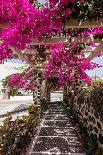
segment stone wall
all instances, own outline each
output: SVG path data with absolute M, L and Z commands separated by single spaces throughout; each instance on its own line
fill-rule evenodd
M 76 111 L 78 114 L 79 118 L 83 125 L 87 127 L 88 133 L 91 134 L 96 135 L 98 142 L 99 147 L 103 148 L 103 115 L 102 115 L 98 113 L 97 112 L 92 105 L 91 100 L 89 96 L 85 96 L 84 99 L 82 95 L 82 100 L 80 101 L 79 102 L 77 97 L 75 97 L 74 102 L 74 107 Z

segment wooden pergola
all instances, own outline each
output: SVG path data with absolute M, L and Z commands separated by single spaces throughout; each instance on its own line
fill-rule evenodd
M 28 47 L 34 45 L 32 46 L 38 45 L 42 45 L 59 44 L 64 44 L 65 46 L 69 46 L 70 43 L 79 43 L 77 44 L 86 43 L 98 43 L 98 46 L 93 50 L 92 48 L 88 49 L 87 47 L 84 51 L 85 52 L 90 52 L 91 54 L 87 57 L 90 61 L 97 56 L 102 52 L 103 54 L 103 39 L 95 39 L 91 36 L 87 37 L 60 37 L 56 36 L 58 37 L 45 38 L 43 37 L 40 41 L 36 40 L 35 39 L 31 42 L 27 44 Z M 32 97 L 34 98 L 34 103 L 37 102 L 39 106 L 40 104 L 40 102 L 41 86 L 39 74 L 40 73 L 44 72 L 44 70 L 43 63 L 38 63 L 38 60 L 36 64 L 33 64 L 33 60 L 35 63 L 35 57 L 32 56 L 36 53 L 38 53 L 37 49 L 26 49 L 22 50 L 24 51 L 15 49 L 12 47 L 10 47 L 14 54 L 16 55 L 21 59 L 30 65 L 32 69 L 36 70 L 37 71 L 35 76 L 34 79 L 35 80 L 37 84 L 35 92 L 36 92 L 36 96 Z M 80 22 L 76 20 L 70 19 L 71 20 L 66 20 L 63 27 L 71 29 L 75 28 L 79 29 L 80 28 L 103 28 L 103 20 L 95 21 L 94 20 L 90 21 L 88 20 L 84 21 L 80 21 Z M 3 25 L 0 25 L 0 29 L 3 29 L 8 28 L 9 24 L 7 23 Z M 47 92 L 46 95 L 47 100 L 49 100 L 48 96 L 49 96 Z M 30 63 L 29 58 L 32 57 L 32 61 Z M 45 84 L 47 90 L 49 91 L 47 86 Z
M 103 40 L 101 39 L 94 39 L 91 37 L 53 37 L 51 38 L 42 38 L 42 40 L 40 41 L 33 40 L 32 42 L 27 44 L 28 45 L 46 45 L 50 44 L 48 45 L 53 44 L 62 44 L 67 45 L 71 43 L 88 43 L 92 42 L 97 43 L 103 43 Z
M 87 20 L 83 21 L 79 21 L 74 19 L 68 19 L 70 20 L 66 20 L 65 23 L 65 27 L 68 28 L 98 28 L 102 27 L 103 29 L 103 19 L 101 19 L 97 21 L 93 19 L 92 20 L 92 21 Z
M 49 38 L 43 37 L 39 42 L 38 40 L 34 40 L 31 42 L 27 44 L 27 46 L 38 45 L 43 45 L 60 44 L 65 44 L 63 45 L 67 46 L 71 43 L 97 43 L 99 44 L 93 51 L 92 48 L 88 50 L 88 48 L 85 49 L 84 52 L 89 52 L 91 53 L 88 57 L 89 60 L 91 60 L 100 54 L 103 53 L 103 39 L 95 39 L 91 36 L 87 37 L 73 37 L 67 36 L 69 37 L 53 37 Z M 66 29 L 67 28 L 71 29 L 76 28 L 103 28 L 103 19 L 97 21 L 93 20 L 91 21 L 87 20 L 83 21 L 73 20 L 75 19 L 68 19 L 70 20 L 66 20 L 64 25 Z M 36 49 L 30 50 L 26 49 L 22 51 L 18 51 L 11 47 L 10 47 L 12 50 L 14 54 L 15 54 L 24 61 L 26 61 L 28 63 L 32 66 L 34 65 L 28 61 L 27 58 L 28 57 L 34 53 L 36 52 L 37 54 L 37 50 Z M 9 23 L 3 23 L 5 24 L 0 24 L 0 29 L 5 29 L 9 27 Z

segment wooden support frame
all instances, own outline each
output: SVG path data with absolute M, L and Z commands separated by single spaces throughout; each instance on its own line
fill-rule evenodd
M 103 53 L 103 44 L 99 44 L 98 47 L 95 48 L 94 51 L 92 51 L 90 55 L 86 58 L 88 58 L 89 61 L 90 59 L 90 61 L 96 57 L 101 53 Z
M 35 49 L 24 49 L 26 50 L 20 51 L 24 54 L 28 54 L 29 55 L 35 53 L 33 52 L 37 53 L 39 52 Z
M 10 25 L 10 23 L 9 22 L 5 22 L 7 23 L 0 24 L 0 29 L 7 29 Z
M 103 19 L 101 19 L 97 21 L 93 19 L 92 21 L 87 20 L 83 21 L 79 21 L 74 19 L 68 19 L 70 20 L 66 20 L 65 23 L 65 27 L 68 28 L 96 28 L 103 27 Z M 0 24 L 0 28 L 3 29 L 8 28 L 10 24 L 8 23 L 10 22 L 7 22 L 3 24 Z
M 88 43 L 92 42 L 99 43 L 103 43 L 103 40 L 101 39 L 94 39 L 91 37 L 70 37 L 72 38 L 68 37 L 62 37 L 60 38 L 57 37 L 53 38 L 44 38 L 40 41 L 36 41 L 34 40 L 30 43 L 26 44 L 29 46 L 30 45 L 43 45 L 48 44 L 46 45 L 51 44 L 64 44 L 67 45 L 65 44 L 76 43 Z
M 97 21 L 93 20 L 91 21 L 87 20 L 83 21 L 78 22 L 80 21 L 73 19 L 69 19 L 71 20 L 66 20 L 65 25 L 66 28 L 97 28 L 102 27 L 103 29 L 103 19 Z
M 18 51 L 12 47 L 9 48 L 13 51 L 14 55 L 15 54 L 19 57 L 21 57 L 19 58 L 29 64 L 33 69 L 34 67 L 34 65 L 30 63 L 30 62 L 25 59 L 23 54 L 22 51 Z
M 20 59 L 22 60 L 29 64 L 33 69 L 38 70 L 42 72 L 43 70 L 43 64 L 36 64 L 38 65 L 32 64 L 29 60 L 28 62 L 28 58 L 27 60 L 26 57 L 24 56 L 26 56 L 22 51 L 18 51 L 12 47 L 9 48 L 13 51 L 14 55 L 15 53 L 18 57 L 22 58 Z M 29 53 L 27 57 L 30 55 Z M 31 52 L 31 54 L 32 54 L 32 53 Z
M 102 43 L 100 44 L 93 50 L 93 47 L 89 46 L 85 49 L 83 51 L 87 53 L 89 52 L 93 52 L 94 50 L 95 53 L 99 53 L 103 52 L 103 44 Z M 98 48 L 97 49 L 97 47 L 98 47 Z
M 68 44 L 72 42 L 77 43 L 82 43 L 87 42 L 85 43 L 94 42 L 93 38 L 89 37 L 85 37 L 81 38 L 79 37 L 75 38 L 71 38 L 67 37 L 69 38 L 61 37 L 63 38 L 46 38 L 44 42 L 42 41 L 41 40 L 41 44 L 48 44 L 52 43 L 50 44 L 56 43 L 54 44 L 58 43 L 58 41 L 63 41 L 64 44 Z M 91 60 L 97 56 L 103 51 L 103 40 L 99 41 L 101 40 L 96 40 L 96 42 L 100 43 L 98 47 L 93 51 L 92 49 L 85 49 L 84 52 L 92 52 L 88 57 L 89 60 Z M 30 64 L 31 63 L 27 61 L 25 57 L 27 54 L 28 56 L 33 54 L 35 51 L 37 54 L 37 50 L 35 49 L 31 50 L 27 49 L 23 50 L 25 51 L 21 51 L 17 52 L 14 48 L 11 48 L 14 53 L 20 57 L 20 58 L 28 63 L 32 66 L 33 66 L 32 63 Z M 38 45 L 36 44 L 40 45 L 40 42 L 38 41 L 39 42 L 35 41 L 37 42 L 33 42 L 27 45 Z M 61 43 L 63 42 L 59 42 Z M 51 41 L 52 39 L 52 42 Z
M 37 51 L 36 50 L 32 50 L 32 52 L 30 52 L 31 51 L 27 49 L 22 52 L 23 51 L 18 51 L 18 52 L 13 48 L 11 46 L 11 49 L 14 53 L 15 54 L 19 57 L 24 61 L 30 64 L 30 66 L 34 68 L 34 66 L 33 64 L 29 62 L 26 58 L 31 55 L 34 54 L 32 53 Z M 90 61 L 101 53 L 103 53 L 103 44 L 99 44 L 98 47 L 96 47 L 93 51 L 92 49 L 88 49 L 88 48 L 83 51 L 85 52 L 91 52 L 91 54 L 87 57 Z M 35 67 L 35 68 L 39 68 L 41 70 L 43 68 L 43 64 L 37 64 Z M 31 59 L 34 60 L 35 60 L 35 58 Z

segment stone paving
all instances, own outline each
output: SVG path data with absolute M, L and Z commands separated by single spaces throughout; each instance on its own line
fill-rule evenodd
M 68 117 L 65 112 L 61 104 L 56 102 L 57 103 L 51 103 L 51 104 L 48 111 L 45 116 L 40 126 L 39 132 L 37 137 L 34 139 L 31 150 L 30 149 L 29 155 L 85 155 L 85 152 L 80 139 L 79 138 L 77 134 L 76 129 L 72 123 L 72 121 Z

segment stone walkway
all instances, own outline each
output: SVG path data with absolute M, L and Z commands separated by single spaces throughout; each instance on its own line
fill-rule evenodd
M 84 149 L 78 136 L 76 130 L 76 126 L 75 128 L 71 121 L 65 113 L 61 104 L 59 103 L 52 103 L 50 106 L 49 110 L 46 115 L 40 126 L 40 129 L 38 135 L 34 140 L 29 155 L 85 155 L 84 150 Z

